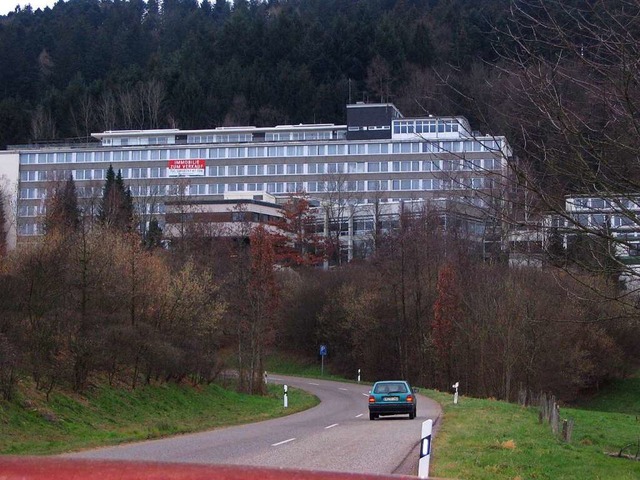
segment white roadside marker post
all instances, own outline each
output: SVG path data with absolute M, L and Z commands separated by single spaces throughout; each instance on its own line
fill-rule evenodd
M 457 382 L 451 386 L 455 389 L 455 390 L 453 403 L 456 404 L 458 403 L 458 394 L 459 382 Z
M 360 383 L 361 379 L 361 369 L 358 369 L 357 382 Z
M 425 479 L 429 478 L 429 469 L 431 449 L 432 419 L 429 419 L 423 422 L 422 427 L 419 467 L 418 472 L 418 478 Z
M 263 374 L 264 380 L 265 385 L 268 384 L 268 376 L 267 371 L 264 371 L 264 376 Z
M 287 395 L 288 388 L 286 384 L 284 386 L 284 408 L 288 408 L 288 393 Z

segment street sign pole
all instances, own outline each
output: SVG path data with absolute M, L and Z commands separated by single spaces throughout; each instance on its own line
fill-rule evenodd
M 429 476 L 429 469 L 431 449 L 432 421 L 433 420 L 429 419 L 422 423 L 422 429 L 419 466 L 418 473 L 418 477 L 422 479 L 427 479 Z
M 321 357 L 321 376 L 323 376 L 324 364 L 324 358 L 327 354 L 327 346 L 323 344 L 321 346 L 320 344 L 319 354 Z

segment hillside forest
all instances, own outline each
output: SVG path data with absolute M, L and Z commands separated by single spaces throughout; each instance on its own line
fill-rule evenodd
M 551 392 L 567 400 L 633 371 L 640 356 L 637 302 L 616 276 L 606 231 L 584 233 L 580 245 L 569 252 L 555 242 L 542 268 L 511 268 L 505 261 L 488 261 L 454 229 L 445 230 L 430 213 L 400 219 L 399 228 L 378 238 L 371 258 L 324 271 L 266 229 L 247 230 L 244 241 L 191 229 L 172 249 L 161 248 L 157 226 L 140 236 L 127 187 L 118 173 L 110 171 L 95 217 L 80 211 L 73 179 L 51 187 L 43 241 L 9 253 L 0 240 L 0 390 L 5 399 L 14 397 L 19 380 L 27 378 L 47 393 L 59 387 L 83 391 L 97 378 L 134 388 L 147 382 L 210 382 L 228 367 L 239 368 L 241 390 L 261 394 L 265 357 L 275 351 L 316 358 L 320 343 L 328 346 L 331 371 L 350 377 L 360 368 L 365 380 L 399 376 L 419 385 L 446 390 L 458 380 L 463 394 L 514 400 L 524 392 Z M 17 9 L 0 20 L 0 145 L 89 140 L 91 132 L 135 128 L 209 128 L 217 126 L 344 122 L 346 104 L 351 101 L 392 101 L 405 115 L 464 115 L 481 130 L 510 138 L 517 160 L 514 171 L 528 217 L 561 210 L 565 193 L 637 192 L 637 66 L 628 58 L 638 58 L 640 5 L 636 0 L 545 1 L 541 0 L 203 0 L 68 0 L 45 10 Z M 305 203 L 292 199 L 283 207 L 291 221 L 308 218 Z M 9 201 L 0 197 L 0 226 Z

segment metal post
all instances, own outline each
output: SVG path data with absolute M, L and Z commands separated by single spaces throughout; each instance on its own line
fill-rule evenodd
M 322 355 L 321 358 L 321 376 L 323 376 L 323 371 L 324 359 L 324 355 Z
M 418 477 L 422 479 L 427 479 L 429 476 L 429 469 L 431 449 L 432 419 L 429 419 L 423 422 L 422 427 L 421 441 L 419 465 L 418 473 Z

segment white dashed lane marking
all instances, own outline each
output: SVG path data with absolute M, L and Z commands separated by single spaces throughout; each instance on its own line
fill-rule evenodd
M 272 444 L 271 446 L 277 446 L 282 445 L 293 441 L 297 438 L 294 437 L 277 443 Z
M 325 429 L 329 429 L 334 427 L 340 424 L 336 423 L 325 427 Z

